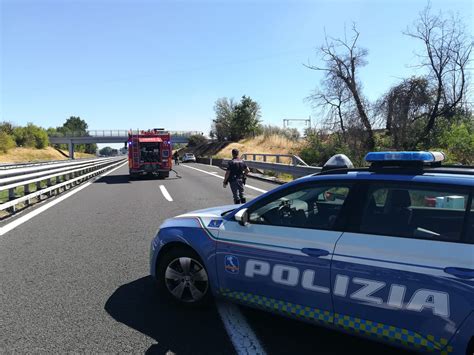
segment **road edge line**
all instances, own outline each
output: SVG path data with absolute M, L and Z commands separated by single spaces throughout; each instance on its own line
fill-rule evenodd
M 183 166 L 190 169 L 196 170 L 202 172 L 211 176 L 217 177 L 223 180 L 225 178 L 221 176 L 216 174 L 217 173 L 212 173 L 204 170 L 189 166 L 185 165 L 181 165 Z M 269 192 L 268 191 L 246 184 L 245 187 L 263 193 Z
M 266 355 L 266 352 L 248 323 L 236 305 L 231 303 L 220 300 L 216 302 L 217 309 L 228 335 L 233 345 L 235 350 L 238 355 L 251 354 Z

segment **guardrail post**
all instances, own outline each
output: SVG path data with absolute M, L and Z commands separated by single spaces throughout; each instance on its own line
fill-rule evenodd
M 15 192 L 16 188 L 10 188 L 8 191 L 8 199 L 11 200 L 15 199 L 16 197 L 16 196 Z
M 266 162 L 267 162 L 267 156 L 265 155 L 263 155 L 263 161 Z
M 278 155 L 276 155 L 276 163 L 280 163 L 280 156 Z
M 211 155 L 210 157 L 210 161 L 209 165 L 213 166 L 212 165 L 212 159 L 213 159 Z
M 256 154 L 253 154 L 253 161 L 256 161 Z
M 74 159 L 74 144 L 71 139 L 69 143 L 68 142 L 69 154 L 69 159 Z
M 17 197 L 16 196 L 15 192 L 16 188 L 10 188 L 8 191 L 8 197 L 9 201 L 13 200 Z M 16 211 L 16 207 L 15 205 L 10 208 L 9 209 L 11 213 L 15 213 Z

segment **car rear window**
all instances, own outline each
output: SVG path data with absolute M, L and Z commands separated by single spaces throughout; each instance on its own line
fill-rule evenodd
M 420 239 L 428 239 L 448 241 L 461 241 L 469 194 L 465 191 L 458 191 L 447 189 L 431 189 L 376 185 L 369 188 L 363 213 L 360 228 L 362 233 L 404 237 Z

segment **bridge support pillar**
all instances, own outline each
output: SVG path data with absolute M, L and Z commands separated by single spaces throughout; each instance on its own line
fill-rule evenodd
M 71 142 L 70 140 L 68 144 L 69 152 L 69 159 L 74 159 L 74 144 L 71 139 Z

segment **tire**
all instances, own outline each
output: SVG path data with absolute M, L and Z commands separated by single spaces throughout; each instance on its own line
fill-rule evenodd
M 474 337 L 472 337 L 469 342 L 467 347 L 466 354 L 467 355 L 474 355 Z
M 209 279 L 207 271 L 198 255 L 193 251 L 187 248 L 180 247 L 171 249 L 162 256 L 157 267 L 157 277 L 159 292 L 169 299 L 183 305 L 196 307 L 205 305 L 209 303 L 212 297 L 209 283 Z
M 167 173 L 161 173 L 159 174 L 159 178 L 162 179 L 169 178 L 169 172 L 165 172 Z

